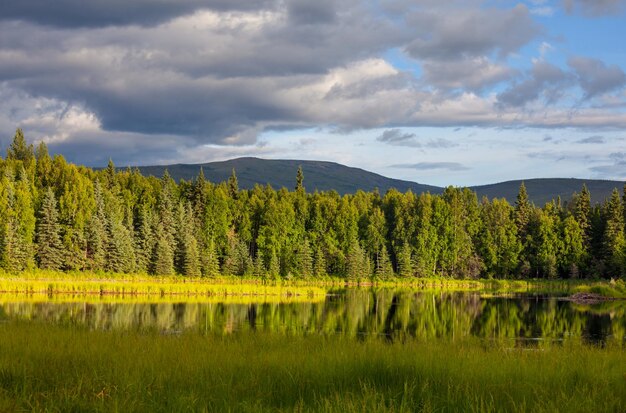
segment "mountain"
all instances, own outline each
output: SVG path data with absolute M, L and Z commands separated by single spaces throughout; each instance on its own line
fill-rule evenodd
M 486 185 L 470 187 L 478 194 L 479 199 L 486 195 L 489 198 L 506 198 L 509 202 L 513 203 L 517 196 L 521 183 L 524 182 L 530 200 L 538 206 L 542 206 L 559 195 L 563 201 L 569 200 L 574 192 L 580 193 L 584 183 L 586 185 L 591 194 L 593 203 L 603 202 L 605 199 L 610 197 L 614 188 L 622 189 L 624 183 L 619 181 L 579 179 L 569 178 L 543 178 L 539 179 L 517 180 Z
M 240 188 L 250 189 L 256 184 L 264 185 L 268 183 L 277 189 L 284 187 L 291 189 L 295 187 L 296 173 L 299 166 L 303 168 L 305 189 L 309 192 L 335 190 L 341 194 L 353 193 L 359 190 L 370 191 L 378 188 L 382 195 L 390 188 L 395 188 L 402 192 L 410 190 L 416 193 L 429 192 L 436 194 L 443 192 L 444 188 L 407 181 L 389 178 L 358 168 L 348 167 L 334 162 L 293 160 L 269 160 L 249 157 L 201 164 L 178 164 L 163 166 L 142 166 L 138 168 L 142 174 L 161 177 L 166 169 L 175 180 L 190 180 L 196 178 L 202 166 L 206 178 L 213 182 L 221 182 L 227 180 L 235 168 Z M 579 192 L 585 183 L 591 193 L 593 202 L 602 202 L 609 197 L 614 188 L 622 189 L 624 183 L 619 181 L 596 180 L 565 178 L 524 179 L 530 200 L 540 206 L 558 196 L 564 201 L 569 200 L 574 192 Z M 515 200 L 522 180 L 516 180 L 493 184 L 470 187 L 473 191 L 477 192 L 479 199 L 485 196 L 489 198 L 505 198 L 512 204 Z
M 423 192 L 440 193 L 442 188 L 389 178 L 358 168 L 348 167 L 337 163 L 320 161 L 286 160 L 269 160 L 250 157 L 244 157 L 225 161 L 200 164 L 179 164 L 163 166 L 143 166 L 138 168 L 143 175 L 163 176 L 165 168 L 175 180 L 183 179 L 187 180 L 194 179 L 202 168 L 206 179 L 212 182 L 221 182 L 227 180 L 235 168 L 240 188 L 251 189 L 256 184 L 264 185 L 268 183 L 277 190 L 284 187 L 292 190 L 295 186 L 297 169 L 301 165 L 304 175 L 304 186 L 308 192 L 335 190 L 340 194 L 353 193 L 359 189 L 370 192 L 376 188 L 383 194 L 390 188 L 395 188 L 403 192 L 410 189 L 414 192 L 419 193 Z

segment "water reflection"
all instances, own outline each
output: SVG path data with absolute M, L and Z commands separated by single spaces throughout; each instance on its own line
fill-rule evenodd
M 339 334 L 357 338 L 380 336 L 392 341 L 415 339 L 461 339 L 467 337 L 477 337 L 487 340 L 509 340 L 519 345 L 532 346 L 538 343 L 574 340 L 596 344 L 616 343 L 621 346 L 626 343 L 626 305 L 622 302 L 605 303 L 601 305 L 585 306 L 551 297 L 518 296 L 514 297 L 490 297 L 475 293 L 441 293 L 400 291 L 388 289 L 371 290 L 361 289 L 348 289 L 335 292 L 319 302 L 259 303 L 137 303 L 29 301 L 4 301 L 0 295 L 0 320 L 18 319 L 37 320 L 62 324 L 84 326 L 91 329 L 156 329 L 167 334 L 190 330 L 206 333 L 222 333 L 263 331 L 286 334 Z

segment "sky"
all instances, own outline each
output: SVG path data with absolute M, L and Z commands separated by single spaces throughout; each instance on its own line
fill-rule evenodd
M 71 162 L 100 167 L 112 159 L 118 166 L 206 162 L 249 156 L 271 159 L 328 160 L 394 177 L 434 185 L 477 185 L 516 179 L 563 177 L 626 180 L 626 0 L 146 0 L 1 0 L 0 5 L 0 151 L 4 153 L 18 126 L 30 142 L 47 142 L 50 152 L 63 154 Z

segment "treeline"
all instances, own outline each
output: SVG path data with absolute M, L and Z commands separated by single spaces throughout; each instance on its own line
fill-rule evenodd
M 0 161 L 0 267 L 10 274 L 30 269 L 77 270 L 213 277 L 219 275 L 300 278 L 338 276 L 353 279 L 407 277 L 502 278 L 533 278 L 622 277 L 626 274 L 625 205 L 617 190 L 602 204 L 592 205 L 586 187 L 565 205 L 557 199 L 541 207 L 530 204 L 523 184 L 514 206 L 503 199 L 478 200 L 474 191 L 450 187 L 441 195 L 401 193 L 392 189 L 383 195 L 373 192 L 341 196 L 334 192 L 306 193 L 301 169 L 296 175 L 294 191 L 258 186 L 250 190 L 239 190 L 235 170 L 227 182 L 211 183 L 200 173 L 196 180 L 176 183 L 166 172 L 162 178 L 144 177 L 136 169 L 117 170 L 111 161 L 106 169 L 98 171 L 68 163 L 59 154 L 51 158 L 43 142 L 36 148 L 26 143 L 22 131 L 18 129 L 5 159 Z

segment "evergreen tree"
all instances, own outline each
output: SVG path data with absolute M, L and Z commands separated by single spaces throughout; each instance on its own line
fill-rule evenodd
M 626 242 L 624 235 L 624 223 L 623 208 L 618 191 L 615 188 L 611 197 L 604 207 L 605 220 L 606 224 L 603 240 L 603 251 L 607 266 L 611 274 L 620 275 L 624 273 L 624 267 L 625 263 L 624 250 Z
M 528 226 L 530 219 L 532 207 L 528 199 L 526 188 L 523 181 L 520 186 L 515 205 L 514 214 L 517 227 L 519 235 L 524 244 L 526 237 L 528 234 Z
M 301 244 L 298 249 L 297 256 L 297 261 L 296 270 L 298 276 L 304 278 L 308 278 L 312 276 L 313 272 L 313 259 L 311 250 L 309 242 L 306 237 Z
M 52 185 L 51 179 L 52 169 L 52 160 L 49 155 L 47 146 L 45 142 L 41 142 L 37 147 L 35 154 L 36 159 L 35 182 L 38 189 L 41 190 L 48 187 Z
M 32 144 L 28 145 L 26 142 L 22 129 L 18 128 L 15 134 L 12 142 L 7 150 L 7 160 L 19 160 L 23 162 L 27 169 L 33 162 L 35 158 L 34 152 L 34 148 Z
M 233 199 L 237 199 L 238 193 L 239 192 L 238 181 L 235 170 L 233 167 L 231 175 L 228 180 L 228 190 L 229 196 Z
M 174 273 L 174 254 L 177 249 L 176 238 L 176 222 L 174 218 L 174 197 L 172 189 L 172 180 L 167 170 L 166 170 L 161 180 L 161 189 L 157 203 L 158 217 L 159 215 L 158 224 L 155 233 L 156 240 L 152 266 L 157 275 L 168 275 Z
M 567 216 L 561 223 L 560 236 L 561 242 L 560 244 L 561 248 L 558 252 L 558 258 L 557 262 L 561 273 L 565 276 L 573 278 L 577 278 L 581 267 L 584 261 L 585 252 L 583 231 L 578 222 L 573 216 Z
M 269 261 L 268 270 L 268 275 L 275 278 L 275 277 L 279 277 L 281 274 L 281 269 L 280 262 L 275 250 L 272 249 Z
M 398 275 L 404 278 L 412 277 L 413 273 L 413 266 L 411 252 L 411 247 L 408 242 L 405 242 L 400 249 L 399 253 L 397 254 L 398 260 Z
M 591 233 L 590 215 L 591 209 L 591 197 L 586 185 L 583 185 L 580 195 L 576 199 L 574 214 L 574 216 L 582 232 L 585 248 L 589 248 Z
M 174 260 L 174 253 L 171 245 L 167 238 L 167 234 L 161 221 L 156 225 L 155 232 L 156 241 L 153 254 L 152 265 L 152 272 L 156 275 L 170 275 L 174 274 L 174 268 L 173 264 Z
M 315 252 L 314 260 L 313 275 L 317 278 L 327 277 L 326 266 L 326 262 L 324 252 L 320 245 Z
M 303 186 L 304 176 L 303 171 L 301 166 L 299 166 L 297 171 L 296 182 L 295 191 L 300 193 L 305 191 L 304 184 Z
M 507 201 L 503 199 L 502 200 L 494 199 L 491 203 L 487 200 L 484 201 L 481 212 L 483 224 L 480 239 L 480 245 L 481 255 L 485 265 L 487 274 L 491 277 L 508 278 L 514 273 L 519 263 L 519 255 L 521 251 L 521 244 L 518 237 L 517 226 L 513 218 L 513 210 Z
M 107 166 L 105 170 L 105 175 L 106 179 L 107 189 L 111 190 L 115 187 L 116 183 L 116 169 L 112 159 L 109 159 Z
M 95 271 L 100 271 L 105 269 L 107 235 L 106 228 L 106 218 L 104 208 L 104 201 L 102 193 L 102 189 L 99 181 L 96 181 L 94 187 L 95 210 L 91 218 L 88 223 L 87 232 L 87 258 L 91 269 Z
M 375 276 L 378 278 L 383 280 L 391 278 L 393 275 L 393 271 L 392 266 L 386 247 L 383 246 L 381 250 L 377 253 L 376 258 Z M 364 263 L 362 268 L 364 268 L 367 264 Z
M 60 270 L 63 262 L 63 248 L 60 236 L 60 226 L 58 220 L 57 202 L 53 190 L 49 187 L 44 196 L 39 213 L 39 217 L 36 236 L 37 242 L 37 256 L 39 268 L 51 270 Z
M 205 250 L 201 258 L 202 271 L 202 275 L 206 277 L 215 277 L 219 275 L 219 262 L 213 239 L 211 238 L 208 242 Z
M 152 254 L 154 250 L 156 241 L 154 237 L 154 222 L 152 211 L 145 205 L 143 205 L 138 208 L 136 220 L 134 220 L 135 224 L 135 230 L 134 243 L 136 262 L 136 270 L 141 273 L 146 273 L 150 270 Z
M 34 205 L 33 199 L 34 189 L 31 185 L 30 180 L 24 168 L 21 167 L 15 187 L 15 199 L 13 205 L 15 216 L 17 248 L 15 251 L 15 258 L 18 270 L 22 270 L 34 267 L 34 252 L 35 254 L 34 238 L 36 223 Z

